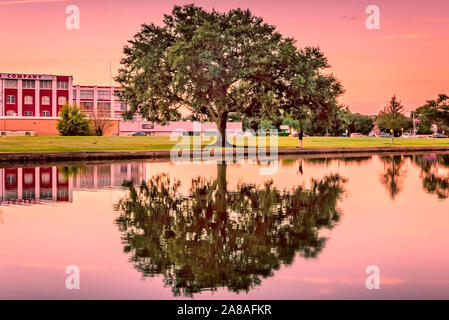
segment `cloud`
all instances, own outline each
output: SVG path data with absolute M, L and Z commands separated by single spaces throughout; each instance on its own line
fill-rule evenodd
M 427 38 L 428 36 L 428 34 L 422 33 L 407 33 L 409 34 L 392 35 L 388 35 L 379 37 L 379 39 L 388 40 L 410 40 Z
M 0 2 L 0 6 L 14 5 L 21 4 L 45 3 L 56 2 L 68 2 L 68 0 L 15 0 L 11 1 L 4 1 Z

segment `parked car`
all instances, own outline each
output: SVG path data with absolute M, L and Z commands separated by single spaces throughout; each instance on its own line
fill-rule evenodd
M 400 136 L 403 138 L 417 138 L 417 135 L 413 133 L 405 133 Z
M 353 137 L 365 137 L 367 136 L 360 133 L 351 133 L 350 135 L 351 139 Z
M 391 134 L 387 133 L 383 133 L 383 132 L 377 135 L 376 136 L 376 137 L 385 138 L 391 138 Z
M 435 133 L 431 136 L 434 138 L 448 138 L 448 136 L 440 133 Z
M 138 131 L 136 132 L 135 132 L 129 135 L 130 136 L 147 136 L 147 133 L 146 132 Z

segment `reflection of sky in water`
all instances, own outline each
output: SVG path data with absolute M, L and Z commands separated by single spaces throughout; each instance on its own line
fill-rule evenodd
M 346 179 L 344 196 L 337 203 L 340 219 L 333 228 L 319 227 L 318 236 L 327 239 L 316 258 L 306 259 L 297 255 L 290 264 L 279 263 L 279 268 L 247 292 L 235 293 L 226 288 L 194 294 L 194 298 L 275 298 L 449 298 L 449 256 L 447 252 L 449 217 L 447 207 L 449 162 L 447 157 L 428 155 L 424 156 L 377 156 L 361 159 L 281 159 L 277 175 L 270 177 L 258 175 L 258 165 L 227 165 L 227 193 L 236 195 L 241 185 L 258 185 L 260 190 L 268 179 L 273 181 L 273 187 L 281 193 L 301 186 L 310 191 L 312 178 L 319 181 L 336 172 Z M 142 179 L 148 180 L 161 173 L 169 173 L 171 179 L 180 179 L 179 193 L 187 195 L 192 186 L 192 179 L 202 177 L 208 181 L 216 181 L 218 168 L 214 165 L 185 164 L 176 166 L 167 162 L 129 164 L 123 163 L 73 167 L 9 168 L 1 170 L 0 243 L 0 298 L 173 298 L 172 285 L 163 283 L 163 276 L 142 279 L 142 271 L 136 270 L 131 254 L 123 253 L 122 233 L 115 222 L 120 213 L 113 208 L 130 193 L 120 186 L 124 180 L 133 180 L 136 184 Z M 81 291 L 65 290 L 65 266 L 74 264 L 81 267 Z M 381 290 L 365 290 L 365 267 L 372 264 L 380 266 Z M 235 223 L 239 216 L 232 211 L 230 223 Z

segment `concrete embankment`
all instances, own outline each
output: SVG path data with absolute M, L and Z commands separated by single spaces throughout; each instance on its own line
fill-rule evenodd
M 85 151 L 63 152 L 38 152 L 0 153 L 0 163 L 34 163 L 85 161 L 148 159 L 150 160 L 170 158 L 171 150 L 147 150 L 143 151 Z M 449 152 L 449 146 L 389 146 L 387 147 L 372 147 L 350 148 L 313 148 L 299 149 L 295 148 L 287 149 L 279 149 L 277 154 L 281 156 L 305 156 L 309 157 L 338 156 L 352 156 L 372 154 L 405 154 L 429 152 Z M 222 152 L 230 156 L 258 156 L 257 149 L 237 149 L 228 149 Z M 190 153 L 190 157 L 200 159 L 204 150 L 183 150 Z M 262 157 L 271 155 L 261 152 Z M 213 157 L 213 151 L 209 154 Z M 178 152 L 178 157 L 182 154 Z

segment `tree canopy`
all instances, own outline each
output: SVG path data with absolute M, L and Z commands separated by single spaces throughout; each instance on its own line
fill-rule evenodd
M 248 10 L 236 9 L 223 13 L 213 10 L 209 12 L 194 5 L 174 6 L 171 15 L 165 15 L 161 26 L 143 24 L 141 29 L 125 47 L 122 65 L 116 78 L 123 89 L 119 95 L 129 103 L 130 109 L 125 116 L 129 118 L 136 113 L 148 120 L 160 123 L 180 119 L 180 108 L 187 108 L 194 117 L 206 121 L 214 121 L 223 137 L 229 113 L 236 112 L 243 116 L 257 116 L 267 120 L 284 112 L 290 113 L 297 119 L 313 117 L 322 123 L 327 123 L 335 110 L 339 108 L 337 98 L 343 91 L 341 84 L 333 75 L 324 72 L 329 66 L 327 59 L 319 48 L 309 47 L 298 49 L 294 39 L 282 36 L 275 27 L 264 22 L 262 18 L 255 16 Z
M 328 175 L 319 180 L 312 180 L 310 187 L 300 186 L 282 192 L 276 189 L 272 181 L 260 186 L 249 184 L 239 184 L 236 191 L 228 191 L 226 187 L 226 164 L 217 164 L 217 180 L 210 180 L 200 177 L 193 179 L 188 194 L 180 192 L 181 183 L 165 174 L 158 175 L 136 187 L 130 182 L 123 183 L 129 188 L 129 193 L 117 203 L 116 208 L 121 213 L 116 222 L 121 232 L 125 252 L 129 253 L 135 268 L 145 276 L 163 275 L 165 284 L 171 287 L 174 294 L 189 296 L 205 290 L 216 291 L 220 286 L 234 292 L 248 291 L 261 283 L 261 278 L 269 277 L 283 264 L 290 265 L 298 254 L 305 258 L 316 258 L 323 249 L 327 240 L 319 230 L 333 228 L 339 220 L 340 214 L 337 205 L 344 193 L 345 179 L 339 175 Z
M 440 129 L 448 131 L 449 129 L 449 96 L 444 94 L 440 94 L 437 99 L 427 101 L 426 104 L 416 109 L 416 113 L 420 119 L 420 127 L 426 128 L 430 128 L 433 123 L 437 124 Z M 426 130 L 425 129 L 422 131 L 428 131 L 426 133 L 430 132 L 430 129 Z
M 390 100 L 389 104 L 385 106 L 383 111 L 379 113 L 377 120 L 379 128 L 384 131 L 389 132 L 392 128 L 394 134 L 401 132 L 401 128 L 405 130 L 411 127 L 413 122 L 409 119 L 403 114 L 404 110 L 402 103 L 398 100 L 395 94 Z

